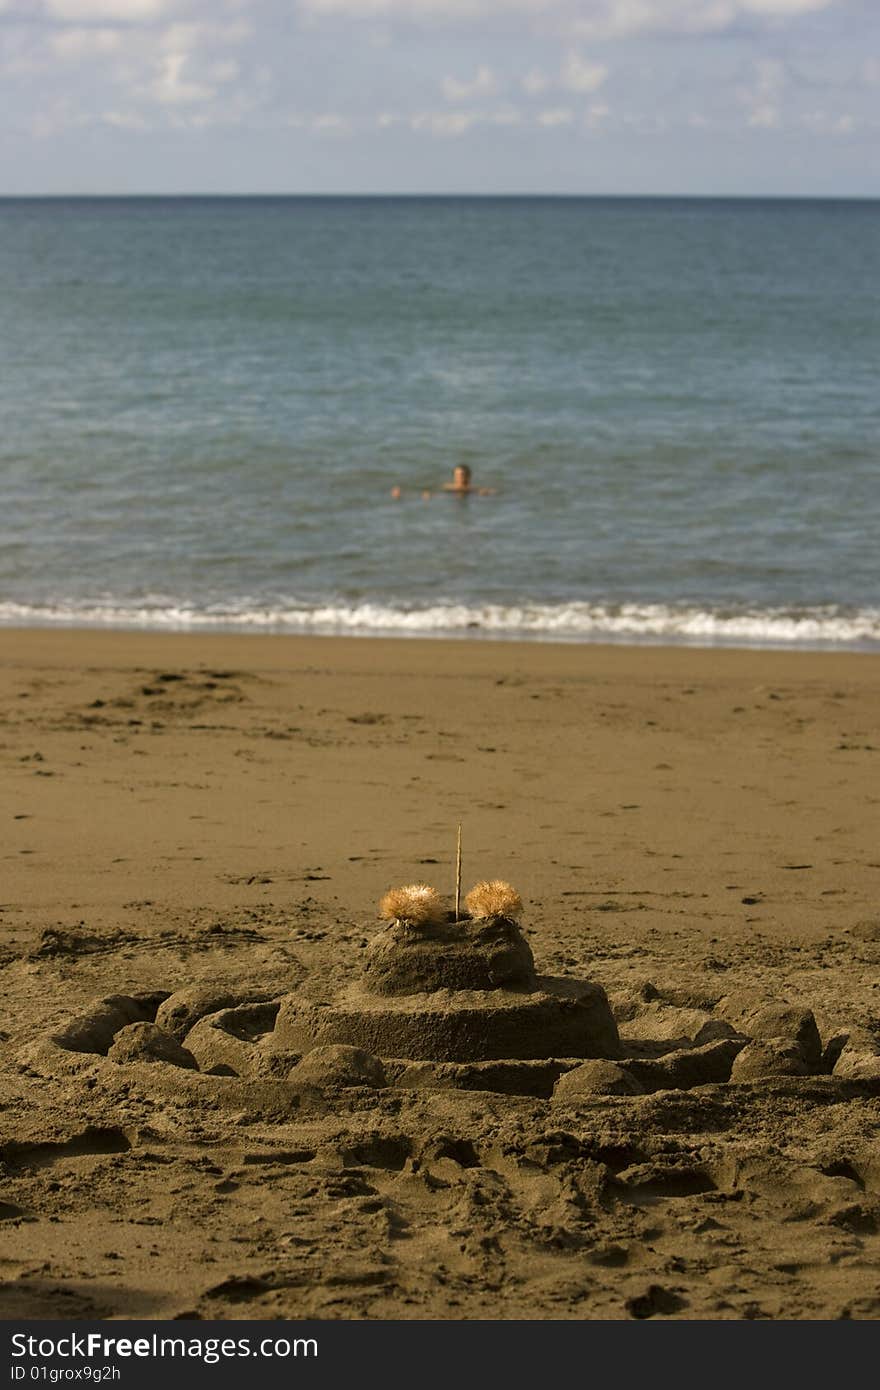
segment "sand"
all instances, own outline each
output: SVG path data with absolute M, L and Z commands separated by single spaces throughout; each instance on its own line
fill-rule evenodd
M 452 893 L 457 822 L 463 823 L 465 889 L 482 877 L 510 879 L 525 900 L 524 927 L 540 973 L 602 984 L 626 1034 L 672 1039 L 686 1009 L 714 1017 L 763 1002 L 810 1006 L 824 1042 L 851 1030 L 880 1031 L 880 661 L 876 656 L 641 648 L 6 630 L 0 635 L 3 874 L 0 889 L 0 1230 L 0 1317 L 634 1318 L 872 1318 L 880 1315 L 880 1085 L 819 1075 L 564 1099 L 493 1089 L 355 1086 L 295 1092 L 283 1082 L 203 1078 L 171 1065 L 89 1061 L 66 1074 L 34 1060 L 33 1048 L 99 997 L 211 985 L 239 996 L 337 990 L 356 977 L 383 891 L 419 879 Z

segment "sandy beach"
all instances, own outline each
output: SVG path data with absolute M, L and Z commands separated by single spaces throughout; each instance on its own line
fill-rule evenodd
M 5 630 L 0 635 L 3 868 L 0 909 L 3 1015 L 0 1021 L 0 1317 L 628 1318 L 876 1318 L 880 1247 L 880 1084 L 833 1085 L 829 1074 L 559 1104 L 548 1097 L 469 1089 L 350 1088 L 308 1096 L 285 1114 L 243 1086 L 228 1105 L 176 1088 L 169 1064 L 124 1068 L 49 1074 L 26 1052 L 100 996 L 176 991 L 193 984 L 315 996 L 354 977 L 387 887 L 422 880 L 452 894 L 457 823 L 463 824 L 463 880 L 507 878 L 525 900 L 523 927 L 543 975 L 593 980 L 606 989 L 622 1028 L 659 1004 L 731 1017 L 731 998 L 812 1008 L 824 1047 L 839 1033 L 880 1030 L 880 659 L 873 655 L 469 642 Z

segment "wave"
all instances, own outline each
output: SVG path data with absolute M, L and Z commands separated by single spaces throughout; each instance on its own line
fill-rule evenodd
M 221 631 L 439 637 L 476 636 L 506 639 L 670 644 L 871 649 L 880 644 L 880 608 L 845 608 L 839 605 L 803 607 L 714 606 L 628 602 L 490 603 L 465 604 L 446 600 L 423 606 L 371 601 L 255 604 L 251 601 L 201 605 L 163 599 L 128 602 L 104 600 L 30 604 L 0 601 L 0 626 L 100 627 L 162 631 Z

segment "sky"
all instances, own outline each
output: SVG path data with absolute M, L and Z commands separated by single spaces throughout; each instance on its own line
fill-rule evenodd
M 844 196 L 880 196 L 880 0 L 0 0 L 0 194 L 271 193 L 460 193 Z

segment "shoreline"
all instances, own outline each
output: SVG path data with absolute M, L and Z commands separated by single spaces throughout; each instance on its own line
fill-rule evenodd
M 196 606 L 187 601 L 24 604 L 11 601 L 0 602 L 0 630 L 99 631 L 181 635 L 330 637 L 384 640 L 413 639 L 466 642 L 475 641 L 616 646 L 669 646 L 714 650 L 880 652 L 880 609 L 876 605 L 828 603 L 781 604 L 686 600 L 534 599 L 481 600 L 437 596 L 406 601 L 391 596 L 354 599 L 247 601 L 229 598 L 226 603 Z
M 0 663 L 6 661 L 9 649 L 17 647 L 27 659 L 43 660 L 50 647 L 57 646 L 66 658 L 74 648 L 92 642 L 102 651 L 114 646 L 129 659 L 146 659 L 145 652 L 161 657 L 161 647 L 167 642 L 169 653 L 179 654 L 184 643 L 205 649 L 204 661 L 215 660 L 223 648 L 232 648 L 244 658 L 255 656 L 260 648 L 277 658 L 284 646 L 303 650 L 313 643 L 316 651 L 347 650 L 349 654 L 373 647 L 385 657 L 400 648 L 431 652 L 444 651 L 460 660 L 468 651 L 510 652 L 523 659 L 525 653 L 534 653 L 533 664 L 543 667 L 550 659 L 540 653 L 569 654 L 559 662 L 566 669 L 579 667 L 584 661 L 638 663 L 642 658 L 662 664 L 664 658 L 685 663 L 692 657 L 697 664 L 716 660 L 723 666 L 745 662 L 769 664 L 806 661 L 821 665 L 880 657 L 880 650 L 851 647 L 710 644 L 667 642 L 660 639 L 640 641 L 547 637 L 512 637 L 470 633 L 454 635 L 288 632 L 243 631 L 239 629 L 160 630 L 122 627 L 26 626 L 0 626 Z

